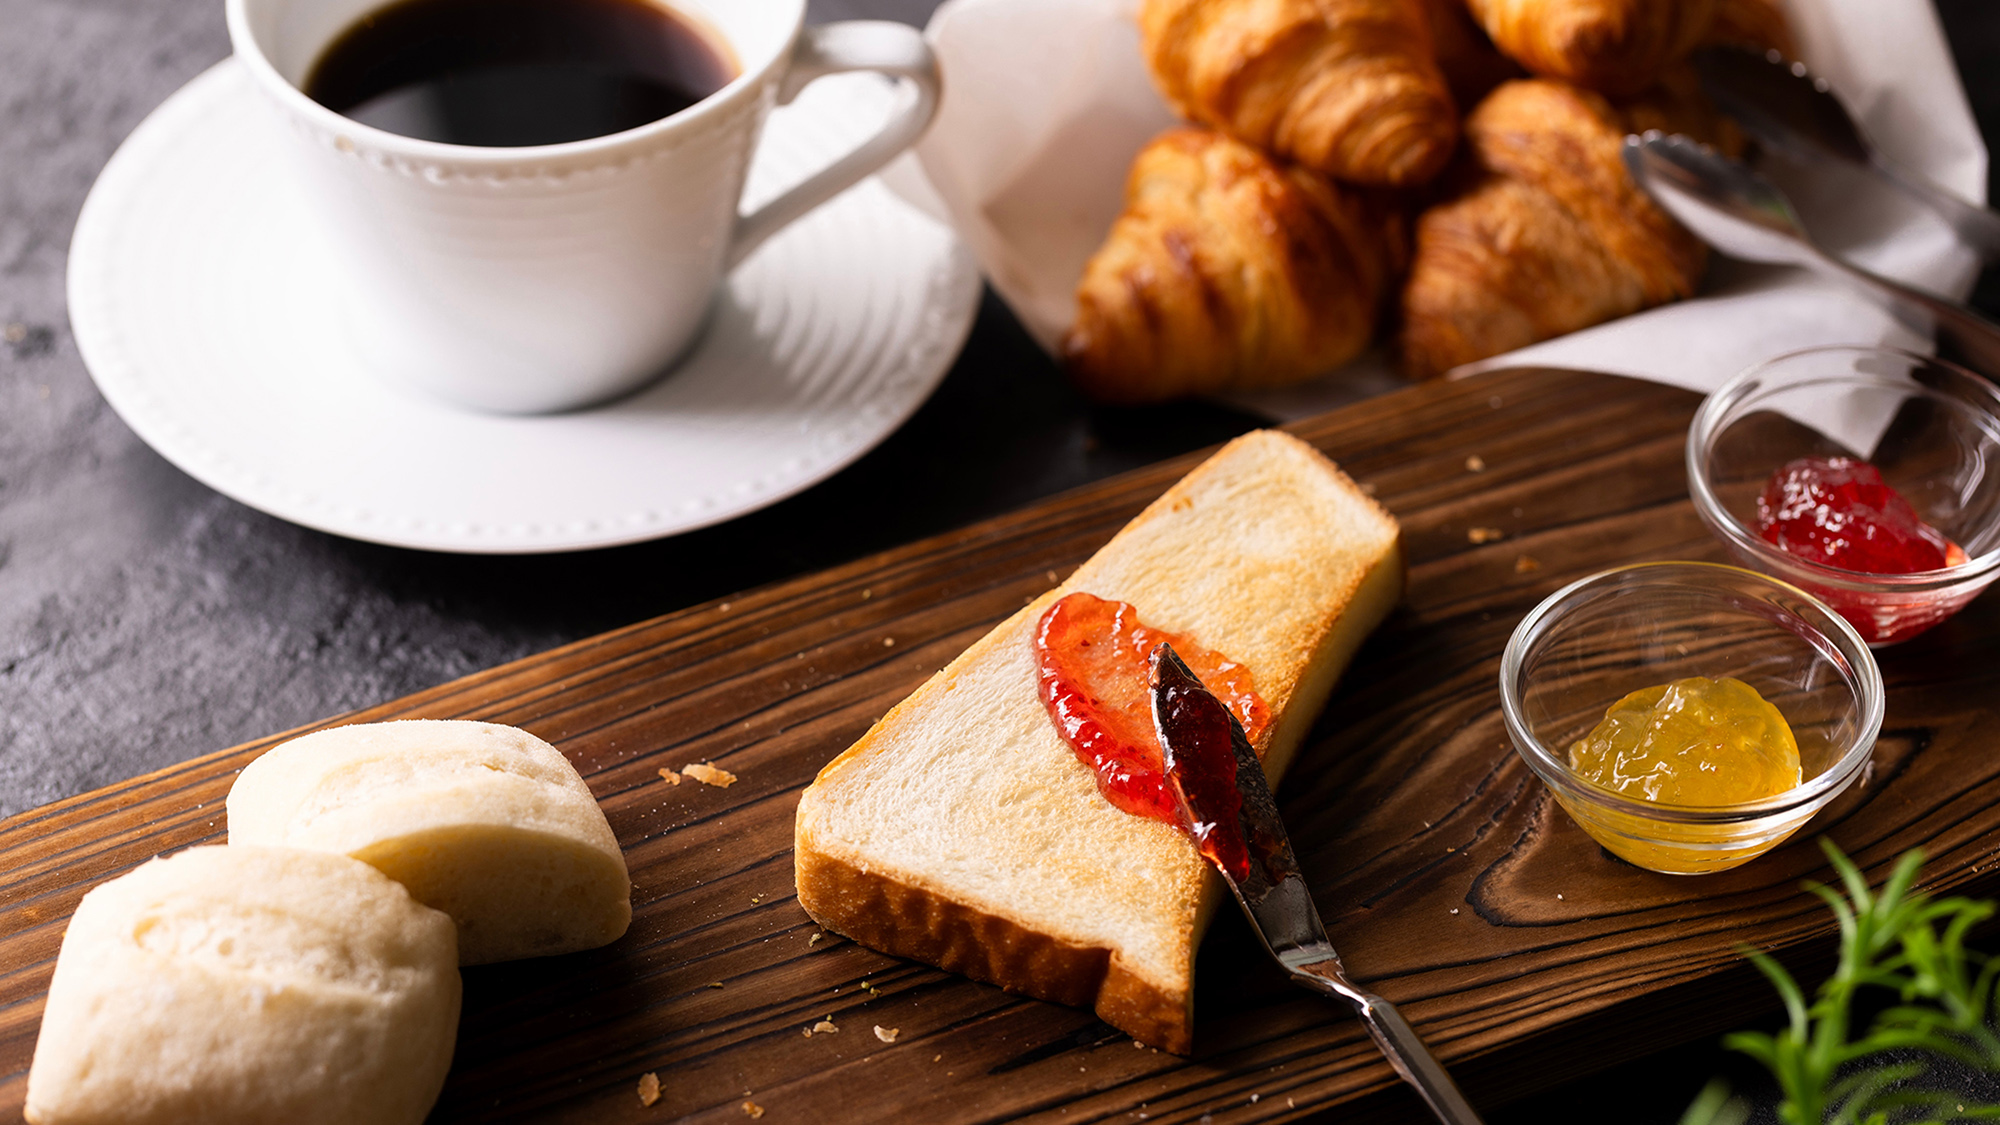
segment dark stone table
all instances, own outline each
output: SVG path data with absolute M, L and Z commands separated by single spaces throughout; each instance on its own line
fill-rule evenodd
M 654 543 L 581 554 L 513 558 L 436 555 L 352 542 L 290 525 L 226 499 L 178 472 L 138 440 L 99 396 L 78 357 L 64 302 L 65 256 L 77 212 L 100 167 L 149 110 L 228 51 L 220 0 L 0 0 L 0 814 L 8 814 L 249 739 L 373 703 L 613 627 L 952 528 L 1082 483 L 1227 438 L 1262 420 L 1208 404 L 1113 412 L 1084 404 L 996 299 L 986 299 L 967 348 L 931 401 L 902 430 L 849 469 L 799 496 L 724 526 Z M 1704 1042 L 1617 1069 L 1492 1115 L 1493 1121 L 1674 1121 L 1702 1080 L 1720 1069 L 1749 1074 Z M 1987 0 L 1939 0 L 1990 150 L 2000 121 L 2000 11 Z M 815 21 L 866 16 L 923 22 L 934 0 L 811 0 Z M 1989 275 L 1977 303 L 2000 312 L 2000 287 Z

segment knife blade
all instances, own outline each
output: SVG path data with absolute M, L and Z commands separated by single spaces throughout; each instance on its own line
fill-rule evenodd
M 1268 951 L 1300 987 L 1349 1002 L 1393 1067 L 1445 1125 L 1480 1125 L 1480 1119 L 1450 1076 L 1392 1004 L 1349 981 L 1306 886 L 1261 765 L 1239 722 L 1166 643 L 1154 648 L 1150 658 L 1151 704 L 1166 773 L 1197 847 L 1226 883 Z

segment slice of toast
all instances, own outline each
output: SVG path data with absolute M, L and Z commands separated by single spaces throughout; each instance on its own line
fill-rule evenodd
M 1002 623 L 881 719 L 862 739 L 828 764 L 802 796 L 796 819 L 796 879 L 801 904 L 820 924 L 872 947 L 1045 999 L 1087 1007 L 1142 1042 L 1182 1054 L 1190 1050 L 1194 952 L 1223 886 L 1181 830 L 1115 808 L 1054 726 L 1038 693 L 1033 629 L 1053 601 L 1076 590 L 1131 603 L 1145 623 L 1189 638 L 1248 666 L 1273 716 L 1258 748 L 1275 784 L 1355 649 L 1400 597 L 1405 571 L 1397 522 L 1322 455 L 1290 436 L 1264 430 L 1236 439 L 1171 488 L 1058 587 Z

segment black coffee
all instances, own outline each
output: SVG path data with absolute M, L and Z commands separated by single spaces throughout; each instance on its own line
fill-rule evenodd
M 644 0 L 400 0 L 363 18 L 332 43 L 316 62 L 302 88 L 310 98 L 351 119 L 405 136 L 464 145 L 507 147 L 559 143 L 615 133 L 669 116 L 712 94 L 738 75 L 728 51 L 664 6 Z

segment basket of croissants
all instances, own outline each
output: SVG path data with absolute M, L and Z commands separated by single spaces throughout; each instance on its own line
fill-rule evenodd
M 1133 160 L 1122 212 L 1083 273 L 1062 359 L 1081 389 L 1100 401 L 1143 404 L 1187 395 L 1278 387 L 1329 373 L 1383 339 L 1404 374 L 1418 379 L 1692 294 L 1705 266 L 1705 248 L 1657 207 L 1630 179 L 1620 159 L 1624 136 L 1653 129 L 1684 134 L 1736 154 L 1741 134 L 1703 98 L 1686 57 L 1703 44 L 1731 44 L 1793 53 L 1778 0 L 1144 0 L 1139 13 L 1143 53 L 1156 87 L 1186 124 L 1158 136 Z

